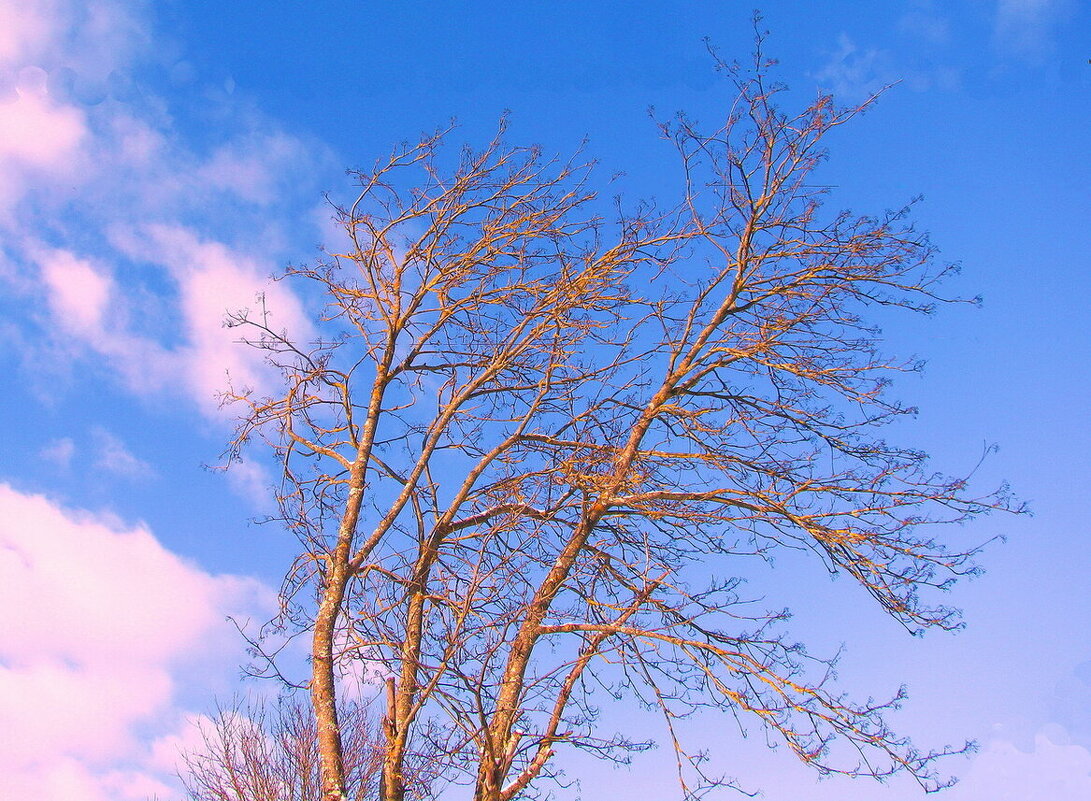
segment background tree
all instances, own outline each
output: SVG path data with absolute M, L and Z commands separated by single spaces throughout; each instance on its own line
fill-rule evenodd
M 274 706 L 260 703 L 241 703 L 219 708 L 213 718 L 199 723 L 202 746 L 183 755 L 182 780 L 191 801 L 320 801 L 321 793 L 315 719 L 309 704 L 286 697 Z M 375 722 L 362 707 L 345 705 L 340 716 L 345 794 L 354 801 L 376 798 L 382 754 L 381 741 Z
M 181 779 L 191 801 L 320 801 L 322 796 L 315 718 L 311 705 L 294 696 L 284 696 L 275 703 L 242 701 L 218 709 L 214 717 L 198 723 L 201 745 L 183 755 Z M 346 797 L 356 801 L 372 801 L 378 797 L 384 743 L 377 719 L 362 704 L 342 702 L 339 718 Z M 410 798 L 429 798 L 438 777 L 430 769 L 440 763 L 434 760 L 407 766 L 416 793 Z
M 947 546 L 934 527 L 1011 505 L 1004 490 L 975 498 L 962 481 L 931 472 L 922 453 L 888 444 L 876 435 L 883 424 L 911 412 L 885 392 L 891 376 L 915 365 L 882 357 L 866 314 L 874 306 L 930 312 L 947 269 L 901 211 L 875 218 L 825 212 L 811 174 L 823 157 L 822 138 L 862 109 L 839 109 L 824 95 L 794 116 L 778 110 L 761 48 L 749 70 L 721 64 L 739 91 L 724 125 L 708 133 L 684 116 L 660 128 L 681 157 L 681 203 L 673 209 L 617 204 L 608 220 L 594 194 L 590 165 L 546 160 L 534 149 L 506 146 L 501 134 L 482 150 L 445 155 L 442 133 L 401 149 L 371 171 L 354 173 L 362 190 L 353 204 L 335 209 L 349 245 L 313 266 L 289 268 L 287 277 L 317 285 L 326 299 L 322 342 L 294 342 L 258 316 L 239 316 L 285 377 L 283 395 L 232 394 L 246 409 L 235 447 L 261 434 L 283 463 L 282 516 L 304 546 L 284 585 L 280 627 L 310 637 L 310 692 L 324 800 L 344 799 L 349 792 L 334 672 L 343 660 L 365 659 L 385 683 L 380 799 L 419 795 L 406 766 L 426 752 L 441 760 L 445 777 L 470 785 L 476 801 L 533 797 L 556 770 L 553 757 L 572 747 L 620 761 L 649 745 L 600 729 L 589 689 L 659 708 L 678 758 L 679 781 L 687 798 L 726 780 L 706 772 L 674 723 L 709 707 L 759 722 L 819 771 L 882 777 L 902 770 L 935 788 L 934 752 L 919 752 L 888 728 L 883 713 L 897 702 L 853 704 L 832 686 L 828 663 L 785 638 L 782 611 L 759 612 L 738 593 L 749 560 L 787 548 L 810 550 L 831 572 L 848 574 L 909 630 L 957 627 L 957 616 L 929 596 L 972 568 L 973 548 Z

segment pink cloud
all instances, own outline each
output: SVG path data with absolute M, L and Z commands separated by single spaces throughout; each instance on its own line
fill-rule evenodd
M 962 780 L 949 794 L 951 801 L 1025 801 L 1029 799 L 1047 799 L 1051 801 L 1082 801 L 1091 797 L 1091 752 L 1079 745 L 1066 742 L 1062 732 L 1053 732 L 1053 737 L 1041 730 L 1035 737 L 1033 749 L 1025 752 L 1011 742 L 1004 740 L 993 740 L 974 759 L 971 767 Z
M 300 140 L 276 131 L 253 131 L 217 149 L 200 169 L 199 178 L 207 186 L 231 192 L 246 201 L 257 204 L 268 204 L 275 200 L 281 180 L 292 171 L 292 167 L 307 160 L 306 148 Z
M 284 284 L 272 280 L 273 265 L 239 252 L 218 241 L 201 237 L 191 229 L 176 225 L 150 224 L 136 232 L 116 230 L 112 241 L 122 254 L 136 260 L 155 253 L 159 268 L 165 271 L 176 292 L 158 300 L 179 309 L 180 329 L 157 332 L 175 341 L 168 346 L 137 332 L 129 322 L 137 297 L 125 295 L 104 264 L 61 248 L 52 248 L 32 243 L 23 246 L 40 268 L 41 283 L 23 282 L 19 290 L 32 296 L 44 292 L 49 318 L 43 327 L 56 334 L 61 350 L 75 356 L 82 348 L 103 357 L 131 390 L 141 395 L 170 390 L 189 396 L 207 416 L 222 420 L 218 396 L 231 386 L 270 390 L 274 376 L 261 351 L 239 343 L 241 337 L 257 334 L 224 326 L 229 314 L 264 309 L 272 325 L 304 340 L 314 335 L 299 298 Z
M 117 65 L 128 60 L 136 50 L 147 46 L 148 36 L 143 13 L 148 4 L 142 0 L 20 0 L 0 4 L 0 65 L 13 64 L 18 67 L 31 63 L 47 63 L 59 61 L 82 72 L 106 74 Z
M 25 2 L 0 4 L 0 62 L 16 62 L 35 56 L 53 36 L 57 23 L 56 3 L 25 0 Z
M 87 132 L 85 118 L 82 112 L 76 109 L 56 104 L 38 86 L 38 77 L 44 82 L 44 73 L 39 77 L 33 68 L 24 68 L 20 74 L 20 84 L 16 101 L 0 108 L 0 215 L 8 215 L 14 205 L 23 195 L 36 177 L 44 173 L 56 176 L 67 171 L 78 154 Z
M 30 0 L 0 9 L 0 71 L 17 77 L 18 91 L 0 115 L 0 223 L 9 262 L 0 277 L 28 301 L 24 318 L 10 321 L 26 364 L 66 365 L 89 359 L 118 376 L 125 387 L 140 396 L 168 391 L 193 399 L 203 414 L 223 420 L 216 396 L 232 382 L 237 386 L 264 387 L 269 377 L 258 353 L 237 344 L 238 332 L 223 329 L 224 314 L 253 305 L 261 292 L 279 321 L 305 335 L 299 303 L 286 286 L 268 280 L 289 237 L 275 211 L 329 155 L 319 143 L 303 143 L 239 98 L 222 98 L 225 123 L 210 154 L 191 146 L 174 130 L 166 103 L 145 92 L 139 105 L 112 98 L 93 106 L 80 107 L 79 94 L 59 90 L 59 68 L 78 85 L 99 83 L 136 65 L 152 39 L 146 3 L 115 0 Z M 137 285 L 116 280 L 123 259 L 153 279 Z M 146 318 L 162 322 L 155 332 L 138 325 Z M 48 246 L 38 239 L 41 229 L 49 229 Z M 230 243 L 246 240 L 245 253 Z
M 153 785 L 163 780 L 141 765 L 152 753 L 139 732 L 176 724 L 180 711 L 173 706 L 179 681 L 193 668 L 221 671 L 239 658 L 237 641 L 223 619 L 227 613 L 272 606 L 271 592 L 252 579 L 209 574 L 164 548 L 145 526 L 127 526 L 107 516 L 65 510 L 41 495 L 27 495 L 0 483 L 0 604 L 8 613 L 0 635 L 0 770 L 6 787 L 34 788 L 34 793 L 14 795 L 51 801 L 121 797 L 118 786 Z
M 55 349 L 70 356 L 82 355 L 88 350 L 105 358 L 107 365 L 119 374 L 128 388 L 139 394 L 159 391 L 175 380 L 178 373 L 177 357 L 157 342 L 131 330 L 128 324 L 129 309 L 134 300 L 124 296 L 106 266 L 97 260 L 88 259 L 62 248 L 52 248 L 30 241 L 23 243 L 23 249 L 29 259 L 36 263 L 40 271 L 41 282 L 23 281 L 15 288 L 29 297 L 39 296 L 44 292 L 49 319 L 42 321 Z
M 42 277 L 48 292 L 48 299 L 55 319 L 67 331 L 92 335 L 102 329 L 104 316 L 113 290 L 111 278 L 95 267 L 88 260 L 79 258 L 71 252 L 58 249 L 52 249 L 40 254 Z
M 260 351 L 240 344 L 240 337 L 255 335 L 223 325 L 228 315 L 247 310 L 259 314 L 264 308 L 272 328 L 288 330 L 296 338 L 306 339 L 313 335 L 300 301 L 288 287 L 271 279 L 272 266 L 250 258 L 219 242 L 201 238 L 191 230 L 180 226 L 152 225 L 146 229 L 151 246 L 171 273 L 179 288 L 179 304 L 183 315 L 187 344 L 182 353 L 190 392 L 207 413 L 218 408 L 217 396 L 231 384 L 237 388 L 268 389 L 273 376 Z
M 6 106 L 4 114 L 0 115 L 0 159 L 19 162 L 38 168 L 56 168 L 64 165 L 75 151 L 86 132 L 84 115 L 77 109 L 55 103 L 45 90 L 46 73 L 38 67 L 25 67 L 20 71 L 17 91 L 18 95 L 16 102 Z

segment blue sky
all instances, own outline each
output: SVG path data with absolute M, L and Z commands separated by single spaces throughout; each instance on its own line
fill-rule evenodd
M 344 168 L 369 165 L 395 144 L 458 118 L 455 140 L 480 143 L 510 111 L 510 140 L 568 155 L 585 139 L 604 176 L 624 172 L 608 190 L 668 200 L 677 185 L 677 166 L 647 110 L 717 122 L 730 96 L 701 43 L 708 36 L 724 57 L 746 57 L 751 47 L 751 4 L 727 2 L 252 2 L 0 0 L 0 517 L 0 602 L 9 610 L 0 637 L 0 768 L 12 797 L 114 799 L 176 796 L 170 776 L 178 745 L 193 738 L 192 720 L 234 689 L 243 650 L 224 615 L 267 616 L 293 543 L 275 530 L 247 523 L 264 510 L 268 470 L 258 461 L 214 471 L 232 425 L 214 397 L 228 379 L 262 385 L 271 378 L 220 323 L 226 310 L 247 306 L 263 290 L 281 323 L 307 333 L 307 300 L 267 278 L 282 264 L 307 260 L 335 235 L 322 196 L 348 197 Z M 792 631 L 827 653 L 846 643 L 840 678 L 858 696 L 882 696 L 906 681 L 912 697 L 895 722 L 924 746 L 978 739 L 979 753 L 945 766 L 963 781 L 946 795 L 954 801 L 1091 798 L 1091 549 L 1083 500 L 1091 443 L 1085 412 L 1091 344 L 1085 325 L 1090 262 L 1091 10 L 1074 0 L 916 0 L 886 3 L 764 3 L 765 27 L 791 102 L 805 103 L 820 87 L 851 103 L 896 82 L 869 112 L 833 135 L 822 178 L 834 187 L 830 205 L 873 213 L 923 195 L 914 217 L 962 272 L 950 289 L 985 303 L 887 324 L 889 351 L 928 359 L 924 375 L 898 381 L 896 393 L 921 411 L 891 434 L 934 454 L 937 467 L 954 473 L 973 467 L 986 443 L 1000 444 L 977 473 L 983 487 L 1008 479 L 1035 517 L 991 519 L 951 534 L 966 543 L 1007 536 L 983 555 L 986 575 L 955 589 L 969 627 L 960 634 L 911 639 L 845 582 L 828 582 L 787 559 L 762 582 L 797 609 Z M 768 799 L 913 799 L 915 786 L 816 779 L 784 752 L 768 753 L 758 731 L 745 741 L 712 719 L 695 723 L 729 773 Z M 660 750 L 625 772 L 574 761 L 586 797 L 668 797 L 666 754 Z

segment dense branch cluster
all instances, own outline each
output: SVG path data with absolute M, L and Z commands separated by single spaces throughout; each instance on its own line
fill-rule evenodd
M 780 612 L 757 613 L 737 595 L 745 560 L 783 547 L 809 549 L 833 571 L 848 574 L 909 629 L 956 626 L 954 614 L 921 594 L 972 568 L 970 549 L 948 549 L 932 527 L 1011 505 L 1003 492 L 973 498 L 958 481 L 931 474 L 921 453 L 884 443 L 876 428 L 908 411 L 883 392 L 893 373 L 914 367 L 881 356 L 866 311 L 876 305 L 928 311 L 943 274 L 926 239 L 905 222 L 903 211 L 876 218 L 824 213 L 811 173 L 823 158 L 822 137 L 854 115 L 822 96 L 796 117 L 779 111 L 760 55 L 751 69 L 726 68 L 739 90 L 724 126 L 709 133 L 682 116 L 660 129 L 679 153 L 684 177 L 678 207 L 601 210 L 588 165 L 555 162 L 497 138 L 481 151 L 466 150 L 450 165 L 439 134 L 402 149 L 372 171 L 357 173 L 360 197 L 336 212 L 349 244 L 314 266 L 291 268 L 289 277 L 319 286 L 327 302 L 323 342 L 296 343 L 257 317 L 240 318 L 284 375 L 285 390 L 275 398 L 235 392 L 246 411 L 236 447 L 259 435 L 272 444 L 283 466 L 281 513 L 304 547 L 284 586 L 282 626 L 310 637 L 310 681 L 324 800 L 345 798 L 344 722 L 338 715 L 336 672 L 344 660 L 363 660 L 386 687 L 378 797 L 387 801 L 420 795 L 406 766 L 427 752 L 448 780 L 470 784 L 476 801 L 533 797 L 565 748 L 583 748 L 615 760 L 648 746 L 600 729 L 588 691 L 594 685 L 660 709 L 679 756 L 679 777 L 688 795 L 715 781 L 677 734 L 674 721 L 704 707 L 755 718 L 819 770 L 881 776 L 904 769 L 929 784 L 934 753 L 919 753 L 886 727 L 883 704 L 854 705 L 830 686 L 828 666 L 783 637 Z M 858 758 L 846 761 L 836 742 L 854 747 Z

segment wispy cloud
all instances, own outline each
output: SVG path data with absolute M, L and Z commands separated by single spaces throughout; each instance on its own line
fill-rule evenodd
M 836 49 L 829 53 L 826 63 L 814 76 L 824 90 L 845 101 L 856 102 L 864 100 L 882 89 L 895 79 L 890 70 L 888 53 L 882 49 L 860 47 L 846 34 L 839 35 Z
M 997 0 L 994 30 L 995 40 L 1001 51 L 1020 58 L 1037 59 L 1045 55 L 1052 49 L 1054 37 L 1059 26 L 1071 11 L 1070 0 Z
M 929 45 L 944 45 L 950 41 L 951 33 L 949 19 L 938 11 L 931 2 L 922 2 L 918 1 L 899 18 L 898 28 L 918 40 Z
M 24 324 L 37 323 L 42 334 L 30 348 L 47 349 L 52 353 L 76 360 L 93 357 L 122 380 L 128 389 L 140 394 L 161 390 L 178 378 L 177 358 L 158 341 L 133 331 L 129 324 L 129 313 L 133 300 L 121 292 L 106 260 L 80 257 L 70 250 L 45 246 L 28 238 L 23 249 L 25 264 L 38 270 L 38 282 L 26 281 L 12 289 L 30 298 L 44 296 L 44 315 L 24 319 Z M 31 355 L 31 361 L 40 363 L 48 360 Z
M 122 440 L 101 426 L 96 426 L 92 431 L 93 450 L 94 454 L 94 466 L 99 469 L 128 478 L 144 478 L 153 475 L 154 471 L 150 464 L 132 454 Z
M 217 415 L 216 392 L 226 388 L 228 372 L 237 384 L 261 385 L 261 355 L 233 343 L 238 336 L 222 329 L 225 313 L 254 304 L 259 293 L 279 322 L 306 336 L 299 302 L 287 287 L 268 279 L 286 256 L 285 244 L 298 238 L 298 226 L 312 226 L 311 216 L 297 214 L 301 186 L 310 186 L 329 157 L 323 147 L 292 135 L 236 97 L 219 92 L 218 130 L 207 132 L 216 145 L 210 148 L 190 147 L 149 87 L 132 90 L 133 66 L 151 54 L 144 5 L 101 0 L 77 10 L 68 0 L 29 0 L 20 11 L 5 10 L 0 17 L 0 76 L 8 74 L 13 88 L 0 119 L 0 229 L 7 252 L 0 288 L 24 298 L 26 313 L 12 322 L 25 345 L 49 356 L 27 357 L 29 364 L 93 359 L 135 393 L 174 392 L 191 398 L 206 415 Z M 150 315 L 157 321 L 153 331 L 139 322 Z
M 69 468 L 76 451 L 74 441 L 70 438 L 65 437 L 52 441 L 38 453 L 39 458 L 51 463 L 64 470 Z
M 254 510 L 264 512 L 269 511 L 272 503 L 270 488 L 273 483 L 269 473 L 263 465 L 253 461 L 244 460 L 234 462 L 228 466 L 226 473 L 229 486 L 235 494 L 247 501 Z
M 295 337 L 307 338 L 313 335 L 300 301 L 285 284 L 270 280 L 271 266 L 223 244 L 203 237 L 190 228 L 179 225 L 151 224 L 114 239 L 120 249 L 132 258 L 149 251 L 160 254 L 158 261 L 176 287 L 175 303 L 181 322 L 182 342 L 172 351 L 182 372 L 179 377 L 192 396 L 207 413 L 214 414 L 218 408 L 218 393 L 228 388 L 229 380 L 234 387 L 267 388 L 270 374 L 259 351 L 239 345 L 239 331 L 225 326 L 227 315 L 247 310 L 266 315 L 271 328 L 291 331 Z
M 946 19 L 933 12 L 930 6 L 922 5 L 905 13 L 900 19 L 899 27 L 913 39 L 913 48 L 894 50 L 860 45 L 844 32 L 839 35 L 836 48 L 828 52 L 825 63 L 813 76 L 820 87 L 844 102 L 859 103 L 895 84 L 901 84 L 914 91 L 951 90 L 960 86 L 961 77 L 958 68 L 922 53 L 926 51 L 933 54 L 943 49 L 949 34 Z

